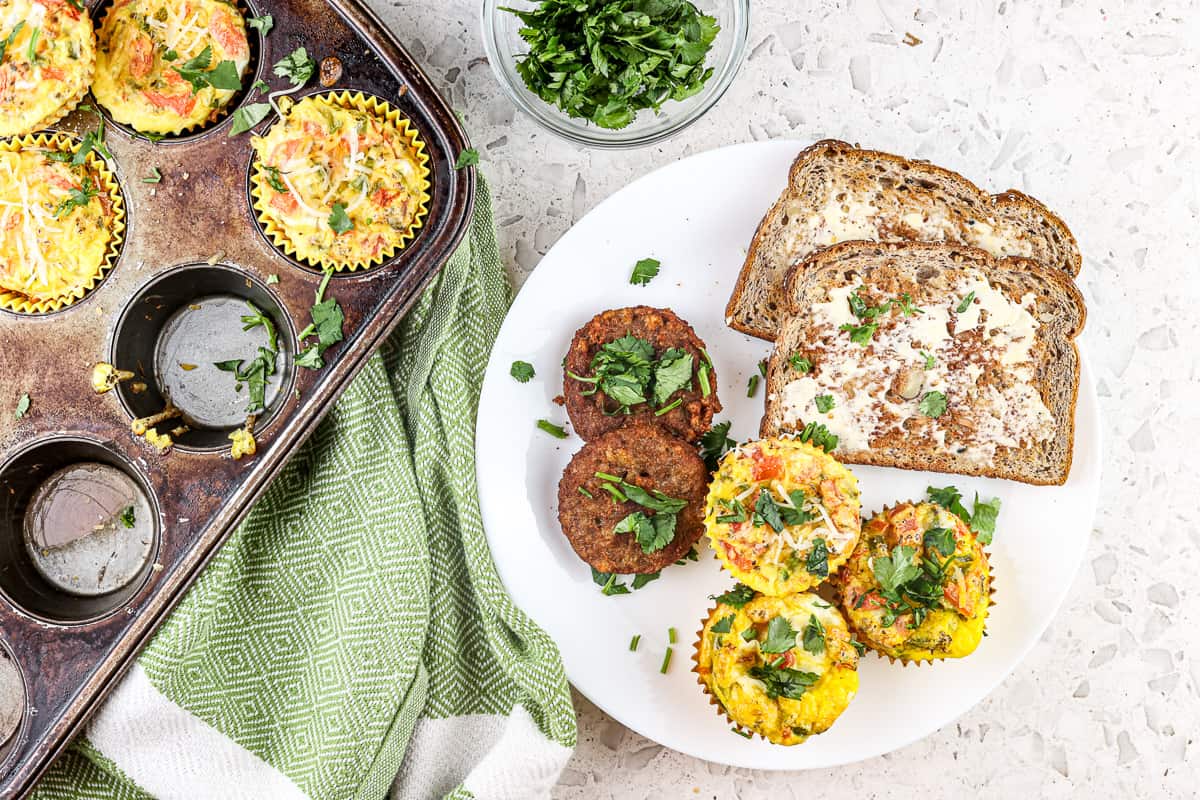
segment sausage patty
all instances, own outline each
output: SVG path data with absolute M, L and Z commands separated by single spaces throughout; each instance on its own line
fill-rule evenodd
M 577 554 L 598 571 L 608 573 L 654 573 L 682 558 L 702 535 L 705 497 L 707 492 L 708 472 L 696 449 L 658 426 L 644 421 L 635 421 L 586 443 L 575 455 L 561 477 L 558 492 L 560 526 Z M 687 501 L 677 515 L 674 536 L 663 548 L 646 554 L 635 533 L 617 533 L 613 529 L 629 515 L 640 512 L 651 518 L 656 513 L 631 500 L 620 502 L 601 485 L 605 482 L 596 473 L 605 473 L 650 492 L 658 491 L 670 498 Z
M 717 377 L 703 352 L 704 344 L 690 325 L 670 310 L 643 306 L 603 311 L 576 332 L 565 360 L 564 389 L 567 411 L 576 432 L 585 440 L 591 440 L 626 423 L 633 417 L 647 417 L 689 442 L 695 442 L 711 428 L 713 416 L 722 409 L 716 393 Z M 690 384 L 674 392 L 663 403 L 644 402 L 628 406 L 628 413 L 620 411 L 621 405 L 594 384 L 573 378 L 572 374 L 586 378 L 595 377 L 593 362 L 602 347 L 628 334 L 646 341 L 652 346 L 656 359 L 669 349 L 677 348 L 692 357 L 692 374 Z M 706 366 L 708 393 L 704 392 L 699 373 L 702 363 Z M 655 413 L 677 400 L 682 402 L 659 416 Z

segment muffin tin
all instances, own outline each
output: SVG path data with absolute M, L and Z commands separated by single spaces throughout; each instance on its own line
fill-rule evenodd
M 404 250 L 370 270 L 335 273 L 326 291 L 345 311 L 345 340 L 326 351 L 322 370 L 295 369 L 293 362 L 322 273 L 285 255 L 264 235 L 252 209 L 250 135 L 264 132 L 276 118 L 272 113 L 251 132 L 229 138 L 232 112 L 199 129 L 154 143 L 106 119 L 106 142 L 125 203 L 127 229 L 115 267 L 86 295 L 66 308 L 39 315 L 0 310 L 0 688 L 0 724 L 6 725 L 5 708 L 23 709 L 14 731 L 0 730 L 0 798 L 22 797 L 75 735 L 291 453 L 306 437 L 461 241 L 471 217 L 475 173 L 452 166 L 468 142 L 454 115 L 404 49 L 371 11 L 354 0 L 244 0 L 244 12 L 275 18 L 268 36 L 249 31 L 253 56 L 244 86 L 260 79 L 282 89 L 270 67 L 301 45 L 320 67 L 296 99 L 328 90 L 358 92 L 387 101 L 412 122 L 430 154 L 431 202 L 424 224 Z M 118 578 L 91 574 L 74 592 L 60 562 L 35 559 L 26 544 L 26 512 L 47 479 L 64 468 L 92 464 L 97 475 L 117 469 L 141 494 L 137 505 L 153 518 L 139 522 L 138 541 Z M 221 360 L 246 345 L 238 318 L 247 299 L 273 320 L 279 336 L 280 366 L 254 429 L 258 454 L 233 460 L 228 435 L 244 421 L 244 400 L 229 404 L 232 374 L 155 368 L 184 360 Z M 188 412 L 188 424 L 165 455 L 130 432 L 131 421 L 162 410 L 167 395 Z M 138 374 L 104 395 L 92 391 L 92 365 L 104 361 Z M 95 127 L 95 114 L 78 110 L 55 126 L 58 132 L 79 136 Z M 32 401 L 20 420 L 13 414 L 23 393 Z M 264 98 L 242 91 L 231 108 Z M 105 1 L 91 5 L 96 20 Z M 158 171 L 161 183 L 143 182 Z

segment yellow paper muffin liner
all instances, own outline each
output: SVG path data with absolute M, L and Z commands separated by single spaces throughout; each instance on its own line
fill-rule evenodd
M 157 142 L 160 138 L 184 136 L 199 132 L 218 124 L 231 114 L 247 100 L 252 91 L 246 87 L 247 80 L 252 82 L 257 68 L 256 61 L 258 55 L 251 44 L 251 58 L 241 78 L 244 87 L 235 93 L 230 100 L 201 121 L 181 126 L 167 132 L 150 132 L 142 131 L 132 124 L 117 120 L 110 109 L 95 98 L 95 105 L 107 112 L 110 118 L 134 131 L 136 135 Z M 249 45 L 253 37 L 246 20 L 256 15 L 243 0 L 225 0 L 236 8 L 242 18 Z M 108 5 L 103 15 L 94 27 L 97 49 L 100 45 L 99 30 L 103 28 L 108 16 L 115 8 L 114 3 Z
M 266 173 L 260 160 L 255 155 L 252 168 L 251 187 L 252 204 L 264 232 L 272 243 L 290 257 L 320 269 L 350 272 L 369 269 L 387 261 L 406 248 L 423 226 L 429 210 L 431 184 L 430 180 L 429 157 L 426 146 L 415 127 L 392 106 L 380 98 L 360 92 L 339 91 L 311 95 L 339 105 L 348 110 L 357 110 L 374 115 L 395 127 L 406 141 L 419 166 L 421 181 L 421 189 L 417 199 L 417 210 L 408 228 L 400 234 L 399 243 L 385 249 L 376 257 L 347 263 L 326 257 L 319 260 L 302 257 L 285 229 L 265 217 L 266 208 L 269 201 Z
M 95 26 L 86 12 L 82 12 L 90 27 L 93 43 L 90 60 L 85 69 L 85 77 L 80 88 L 75 95 L 67 100 L 55 111 L 49 114 L 27 129 L 0 133 L 0 136 L 25 136 L 50 127 L 57 123 L 77 108 L 89 91 L 95 74 L 97 44 Z
M 66 308 L 84 297 L 99 284 L 116 263 L 124 239 L 126 213 L 122 194 L 116 178 L 104 160 L 93 150 L 86 155 L 85 162 L 98 187 L 108 194 L 112 211 L 109 230 L 110 238 L 104 257 L 87 283 L 64 295 L 49 299 L 35 300 L 14 291 L 0 289 L 0 308 L 22 314 L 42 314 Z M 0 151 L 15 152 L 25 149 L 45 149 L 75 153 L 81 143 L 73 137 L 59 133 L 41 133 L 10 138 L 0 142 Z
M 766 736 L 743 725 L 732 718 L 725 707 L 713 693 L 709 684 L 705 679 L 703 668 L 700 662 L 701 650 L 706 628 L 721 604 L 717 603 L 710 608 L 706 614 L 700 621 L 700 626 L 695 636 L 692 657 L 693 666 L 691 671 L 696 674 L 698 683 L 718 717 L 722 717 L 731 725 L 733 730 L 747 739 L 757 736 L 767 742 L 772 743 Z

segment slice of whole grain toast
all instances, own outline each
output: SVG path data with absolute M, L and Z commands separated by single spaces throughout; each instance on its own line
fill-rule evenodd
M 725 312 L 727 324 L 739 331 L 773 341 L 785 312 L 784 281 L 788 269 L 823 247 L 846 240 L 947 242 L 979 247 L 996 256 L 1020 256 L 1037 260 L 1070 276 L 1078 275 L 1082 263 L 1079 249 L 1068 227 L 1039 201 L 1014 190 L 991 196 L 961 175 L 926 162 L 859 148 L 837 140 L 821 140 L 801 152 L 791 166 L 787 188 L 759 224 Z
M 1079 378 L 1079 355 L 1073 340 L 1083 328 L 1086 312 L 1082 296 L 1067 273 L 1024 258 L 997 258 L 979 249 L 946 244 L 845 242 L 819 251 L 793 270 L 786 282 L 789 313 L 770 358 L 762 436 L 798 431 L 810 422 L 823 424 L 840 439 L 833 454 L 843 462 L 1003 478 L 1034 484 L 1063 484 L 1069 474 L 1073 449 L 1074 414 Z

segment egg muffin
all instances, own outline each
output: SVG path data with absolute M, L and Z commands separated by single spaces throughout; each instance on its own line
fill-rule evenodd
M 976 649 L 983 635 L 990 604 L 991 580 L 988 556 L 970 528 L 959 517 L 934 503 L 902 503 L 882 511 L 865 524 L 857 547 L 836 578 L 843 610 L 862 643 L 891 658 L 907 662 L 966 657 Z
M 740 607 L 720 601 L 703 625 L 696 651 L 696 673 L 713 700 L 735 724 L 757 733 L 774 744 L 795 745 L 830 728 L 855 696 L 858 688 L 858 653 L 850 631 L 838 610 L 812 592 L 771 597 L 758 594 Z
M 251 57 L 243 15 L 233 4 L 214 0 L 117 0 L 104 16 L 98 34 L 97 69 L 92 91 L 97 100 L 118 121 L 147 134 L 176 134 L 218 118 L 237 92 Z
M 5 43 L 0 66 L 0 136 L 23 135 L 52 125 L 76 107 L 92 80 L 95 63 L 95 40 L 92 23 L 88 14 L 66 0 L 0 0 L 0 43 Z
M 705 525 L 714 550 L 731 574 L 744 584 L 764 594 L 777 595 L 803 591 L 820 584 L 848 558 L 858 539 L 861 527 L 859 489 L 855 475 L 822 449 L 795 439 L 779 438 L 748 443 L 724 455 L 712 480 L 707 498 Z
M 269 236 L 289 254 L 322 268 L 361 269 L 390 257 L 413 237 L 427 212 L 430 185 L 425 146 L 409 123 L 382 101 L 359 94 L 338 93 L 306 97 L 295 104 L 283 100 L 283 116 L 262 136 L 251 141 L 257 156 L 254 178 L 255 207 Z
M 0 305 L 22 311 L 46 311 L 74 301 L 91 289 L 111 264 L 124 227 L 123 206 L 113 177 L 92 151 L 78 164 L 73 164 L 78 149 L 68 137 L 57 135 L 33 137 L 7 143 L 0 152 Z

